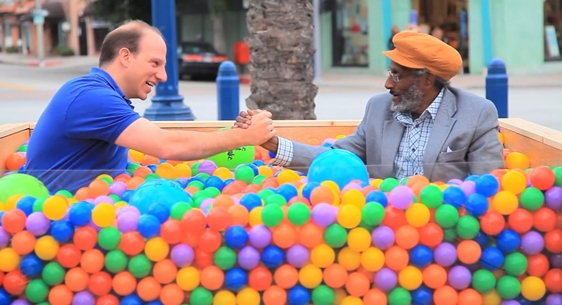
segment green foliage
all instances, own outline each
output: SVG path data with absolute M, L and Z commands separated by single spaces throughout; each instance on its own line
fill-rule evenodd
M 60 56 L 74 56 L 75 54 L 73 50 L 68 45 L 64 44 L 59 44 L 57 47 L 57 54 Z
M 151 22 L 151 0 L 98 0 L 93 3 L 94 9 L 94 14 L 96 17 L 115 24 L 120 24 L 127 20 L 142 20 L 150 24 Z

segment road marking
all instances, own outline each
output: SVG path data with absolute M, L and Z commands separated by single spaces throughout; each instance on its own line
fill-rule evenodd
M 14 84 L 0 82 L 0 87 L 5 88 L 18 90 L 25 91 L 32 91 L 35 89 L 31 87 Z

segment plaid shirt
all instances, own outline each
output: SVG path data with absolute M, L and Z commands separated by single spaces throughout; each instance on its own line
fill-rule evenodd
M 394 118 L 406 128 L 402 138 L 398 152 L 394 164 L 397 179 L 399 180 L 417 174 L 423 175 L 423 157 L 433 124 L 442 100 L 444 92 L 443 89 L 432 103 L 422 114 L 418 119 L 413 120 L 410 113 L 394 113 Z M 293 156 L 293 143 L 289 140 L 279 137 L 278 151 L 272 163 L 281 166 L 287 166 L 291 163 Z

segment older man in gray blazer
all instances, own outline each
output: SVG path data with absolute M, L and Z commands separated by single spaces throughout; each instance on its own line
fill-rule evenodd
M 498 113 L 492 102 L 476 95 L 449 86 L 449 80 L 462 69 L 462 58 L 454 48 L 430 35 L 412 32 L 401 32 L 393 37 L 395 49 L 383 52 L 391 61 L 389 72 L 385 85 L 390 94 L 383 94 L 372 97 L 367 104 L 364 117 L 354 133 L 337 141 L 332 147 L 347 150 L 354 153 L 366 163 L 371 177 L 376 178 L 394 177 L 400 179 L 416 175 L 424 175 L 431 181 L 446 182 L 454 178 L 463 179 L 472 174 L 484 174 L 504 166 L 502 146 L 498 138 Z M 303 144 L 279 137 L 274 137 L 261 146 L 277 154 L 273 164 L 294 168 L 305 169 L 317 155 L 330 148 Z M 243 128 L 251 123 L 251 115 L 256 111 L 240 112 L 236 125 Z

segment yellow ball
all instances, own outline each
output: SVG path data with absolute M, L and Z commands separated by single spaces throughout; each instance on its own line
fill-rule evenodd
M 146 242 L 144 252 L 148 259 L 155 262 L 161 261 L 167 257 L 169 253 L 169 245 L 165 242 L 163 238 L 159 237 L 154 237 Z
M 157 175 L 161 178 L 168 179 L 173 179 L 178 178 L 177 173 L 174 166 L 169 163 L 165 162 L 160 164 L 156 167 L 155 174 Z
M 5 211 L 6 209 L 6 207 L 4 203 L 0 202 L 0 211 Z
M 492 208 L 497 212 L 503 215 L 508 215 L 512 213 L 517 209 L 519 205 L 519 201 L 516 195 L 509 191 L 502 190 L 497 193 L 492 199 Z
M 347 296 L 342 300 L 341 305 L 363 305 L 363 302 L 361 298 L 353 296 Z
M 129 149 L 129 155 L 130 159 L 131 159 L 139 163 L 143 160 L 145 154 L 138 151 L 131 149 Z
M 310 255 L 310 259 L 311 263 L 321 268 L 325 268 L 331 265 L 335 260 L 335 252 L 333 248 L 324 243 L 318 245 L 311 250 Z
M 346 137 L 346 135 L 342 134 L 337 135 L 334 139 L 337 140 L 342 139 Z
M 260 305 L 261 299 L 260 295 L 255 289 L 248 287 L 246 287 L 241 290 L 237 293 L 236 300 L 238 304 L 259 305 Z
M 343 301 L 348 295 L 345 289 L 341 288 L 336 288 L 338 289 L 334 289 L 335 297 L 334 304 L 342 304 Z
M 337 259 L 338 263 L 347 270 L 350 271 L 356 270 L 361 264 L 361 254 L 355 251 L 348 247 L 345 247 L 340 250 L 338 254 Z
M 542 299 L 546 292 L 546 286 L 544 282 L 541 278 L 534 276 L 527 276 L 521 283 L 521 294 L 527 299 L 531 301 L 536 301 Z
M 46 235 L 39 238 L 36 242 L 34 250 L 36 255 L 43 260 L 47 261 L 51 260 L 55 258 L 59 249 L 59 243 L 51 236 Z
M 407 266 L 407 267 L 400 271 L 398 275 L 398 281 L 400 285 L 405 289 L 411 291 L 416 289 L 420 287 L 423 282 L 423 276 L 421 270 L 415 267 L 411 266 Z
M 200 276 L 199 271 L 194 267 L 190 266 L 188 267 L 181 268 L 178 272 L 176 276 L 176 283 L 182 290 L 187 291 L 191 291 L 198 287 L 200 283 Z
M 268 166 L 263 166 L 263 165 L 258 167 L 258 174 L 267 177 L 273 177 L 273 170 Z
M 235 295 L 235 294 L 230 291 L 226 290 L 222 290 L 218 292 L 214 295 L 213 301 L 213 305 L 236 305 L 237 303 L 237 299 Z
M 502 301 L 502 299 L 499 295 L 495 289 L 492 290 L 486 293 L 482 294 L 482 304 L 489 305 L 500 305 Z
M 107 227 L 113 224 L 116 218 L 116 211 L 113 205 L 109 203 L 101 203 L 96 205 L 92 211 L 92 220 L 97 226 L 102 227 Z
M 300 176 L 296 171 L 288 169 L 284 169 L 279 172 L 279 173 L 277 177 L 277 180 L 280 185 L 283 184 L 299 180 L 302 178 Z
M 312 264 L 308 264 L 304 266 L 299 270 L 299 281 L 304 288 L 313 289 L 317 287 L 321 284 L 323 278 L 323 274 L 321 269 L 317 266 Z
M 115 209 L 118 209 L 124 207 L 128 205 L 128 203 L 124 201 L 119 201 L 114 204 Z
M 20 194 L 16 194 L 11 196 L 6 200 L 5 204 L 5 208 L 6 210 L 10 210 L 16 208 L 17 203 L 20 199 L 24 197 L 25 196 Z
M 66 198 L 62 196 L 55 195 L 48 198 L 44 201 L 43 206 L 43 212 L 46 218 L 50 220 L 58 220 L 63 219 L 67 212 L 68 208 L 68 202 Z
M 430 212 L 429 208 L 425 205 L 420 203 L 414 203 L 406 209 L 405 216 L 407 221 L 411 226 L 419 228 L 425 226 L 429 222 L 430 218 Z
M 17 269 L 19 265 L 21 259 L 19 255 L 14 249 L 10 248 L 5 248 L 0 250 L 0 271 L 7 272 L 9 272 Z
M 354 189 L 350 189 L 343 192 L 343 193 L 341 201 L 341 205 L 350 204 L 352 204 L 356 206 L 360 209 L 362 209 L 366 202 L 365 195 L 360 190 Z
M 350 248 L 355 251 L 360 253 L 364 251 L 369 248 L 372 242 L 371 235 L 367 229 L 360 227 L 356 227 L 349 231 L 347 243 Z
M 350 229 L 354 228 L 358 226 L 361 220 L 361 211 L 354 205 L 343 205 L 339 207 L 337 215 L 337 220 L 339 224 L 345 228 Z
M 251 227 L 261 224 L 263 224 L 263 222 L 261 218 L 261 215 L 263 208 L 264 207 L 260 206 L 252 209 L 249 214 L 249 223 Z
M 380 189 L 380 186 L 383 181 L 383 179 L 377 178 L 372 180 L 371 179 L 370 185 L 379 189 Z
M 188 178 L 192 177 L 192 171 L 191 167 L 187 164 L 183 163 L 179 163 L 181 164 L 177 164 L 174 168 L 175 176 L 180 177 Z
M 374 247 L 369 247 L 368 249 L 361 253 L 361 264 L 367 271 L 374 272 L 379 271 L 384 266 L 385 260 L 385 256 L 383 252 L 379 249 Z
M 506 191 L 510 191 L 516 195 L 518 195 L 522 192 L 527 188 L 527 178 L 524 173 L 516 170 L 509 170 L 502 176 L 501 181 L 501 188 Z

